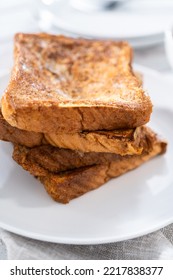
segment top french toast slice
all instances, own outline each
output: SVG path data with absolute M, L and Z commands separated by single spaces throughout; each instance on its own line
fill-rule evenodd
M 102 41 L 98 41 L 82 39 L 77 39 L 46 34 L 20 34 L 15 35 L 14 50 L 14 65 L 9 84 L 2 98 L 2 112 L 4 117 L 11 125 L 25 130 L 37 132 L 53 133 L 63 132 L 70 133 L 83 131 L 106 130 L 111 130 L 123 128 L 132 128 L 140 126 L 148 122 L 152 109 L 152 105 L 150 99 L 143 90 L 140 82 L 136 77 L 131 67 L 132 51 L 127 42 Z

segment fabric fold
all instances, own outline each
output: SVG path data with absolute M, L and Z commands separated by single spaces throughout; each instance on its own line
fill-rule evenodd
M 5 244 L 7 252 L 7 259 L 12 260 L 160 260 L 173 260 L 173 245 L 172 241 L 173 231 L 173 223 L 163 229 L 147 235 L 137 238 L 130 240 L 114 243 L 103 244 L 95 245 L 76 245 L 58 244 L 40 241 L 27 238 L 9 232 L 1 229 L 0 234 L 1 241 Z

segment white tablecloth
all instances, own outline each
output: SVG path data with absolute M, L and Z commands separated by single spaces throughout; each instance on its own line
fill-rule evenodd
M 0 230 L 0 237 L 3 241 L 5 245 L 6 250 L 5 255 L 8 259 L 15 260 L 21 260 L 25 259 L 36 260 L 44 260 L 48 259 L 59 260 L 95 260 L 107 260 L 111 259 L 116 260 L 144 260 L 169 259 L 173 260 L 173 225 L 168 226 L 168 227 L 145 236 L 121 242 L 98 245 L 71 245 L 57 244 L 33 240 L 10 233 L 6 231 Z

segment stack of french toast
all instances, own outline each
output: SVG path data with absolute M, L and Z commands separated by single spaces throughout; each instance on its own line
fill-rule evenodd
M 14 143 L 13 159 L 26 170 L 36 177 L 44 186 L 50 196 L 55 200 L 62 203 L 67 203 L 71 200 L 99 187 L 112 178 L 119 176 L 139 166 L 150 159 L 165 152 L 167 143 L 159 138 L 156 133 L 144 125 L 149 121 L 152 110 L 151 100 L 142 87 L 141 79 L 134 73 L 131 65 L 132 59 L 132 49 L 126 42 L 104 41 L 98 41 L 43 34 L 16 34 L 14 42 L 14 64 L 9 83 L 1 101 L 0 128 L 0 139 Z

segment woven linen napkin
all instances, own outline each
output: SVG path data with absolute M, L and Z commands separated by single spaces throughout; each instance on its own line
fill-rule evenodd
M 6 248 L 7 255 L 7 259 L 12 260 L 44 260 L 48 259 L 57 260 L 93 260 L 91 259 L 100 260 L 151 260 L 155 260 L 159 259 L 166 260 L 173 260 L 173 223 L 163 229 L 147 235 L 137 238 L 130 240 L 114 243 L 105 244 L 97 245 L 74 245 L 58 244 L 40 241 L 27 238 L 14 234 L 4 230 L 0 230 L 0 239 L 4 244 Z

